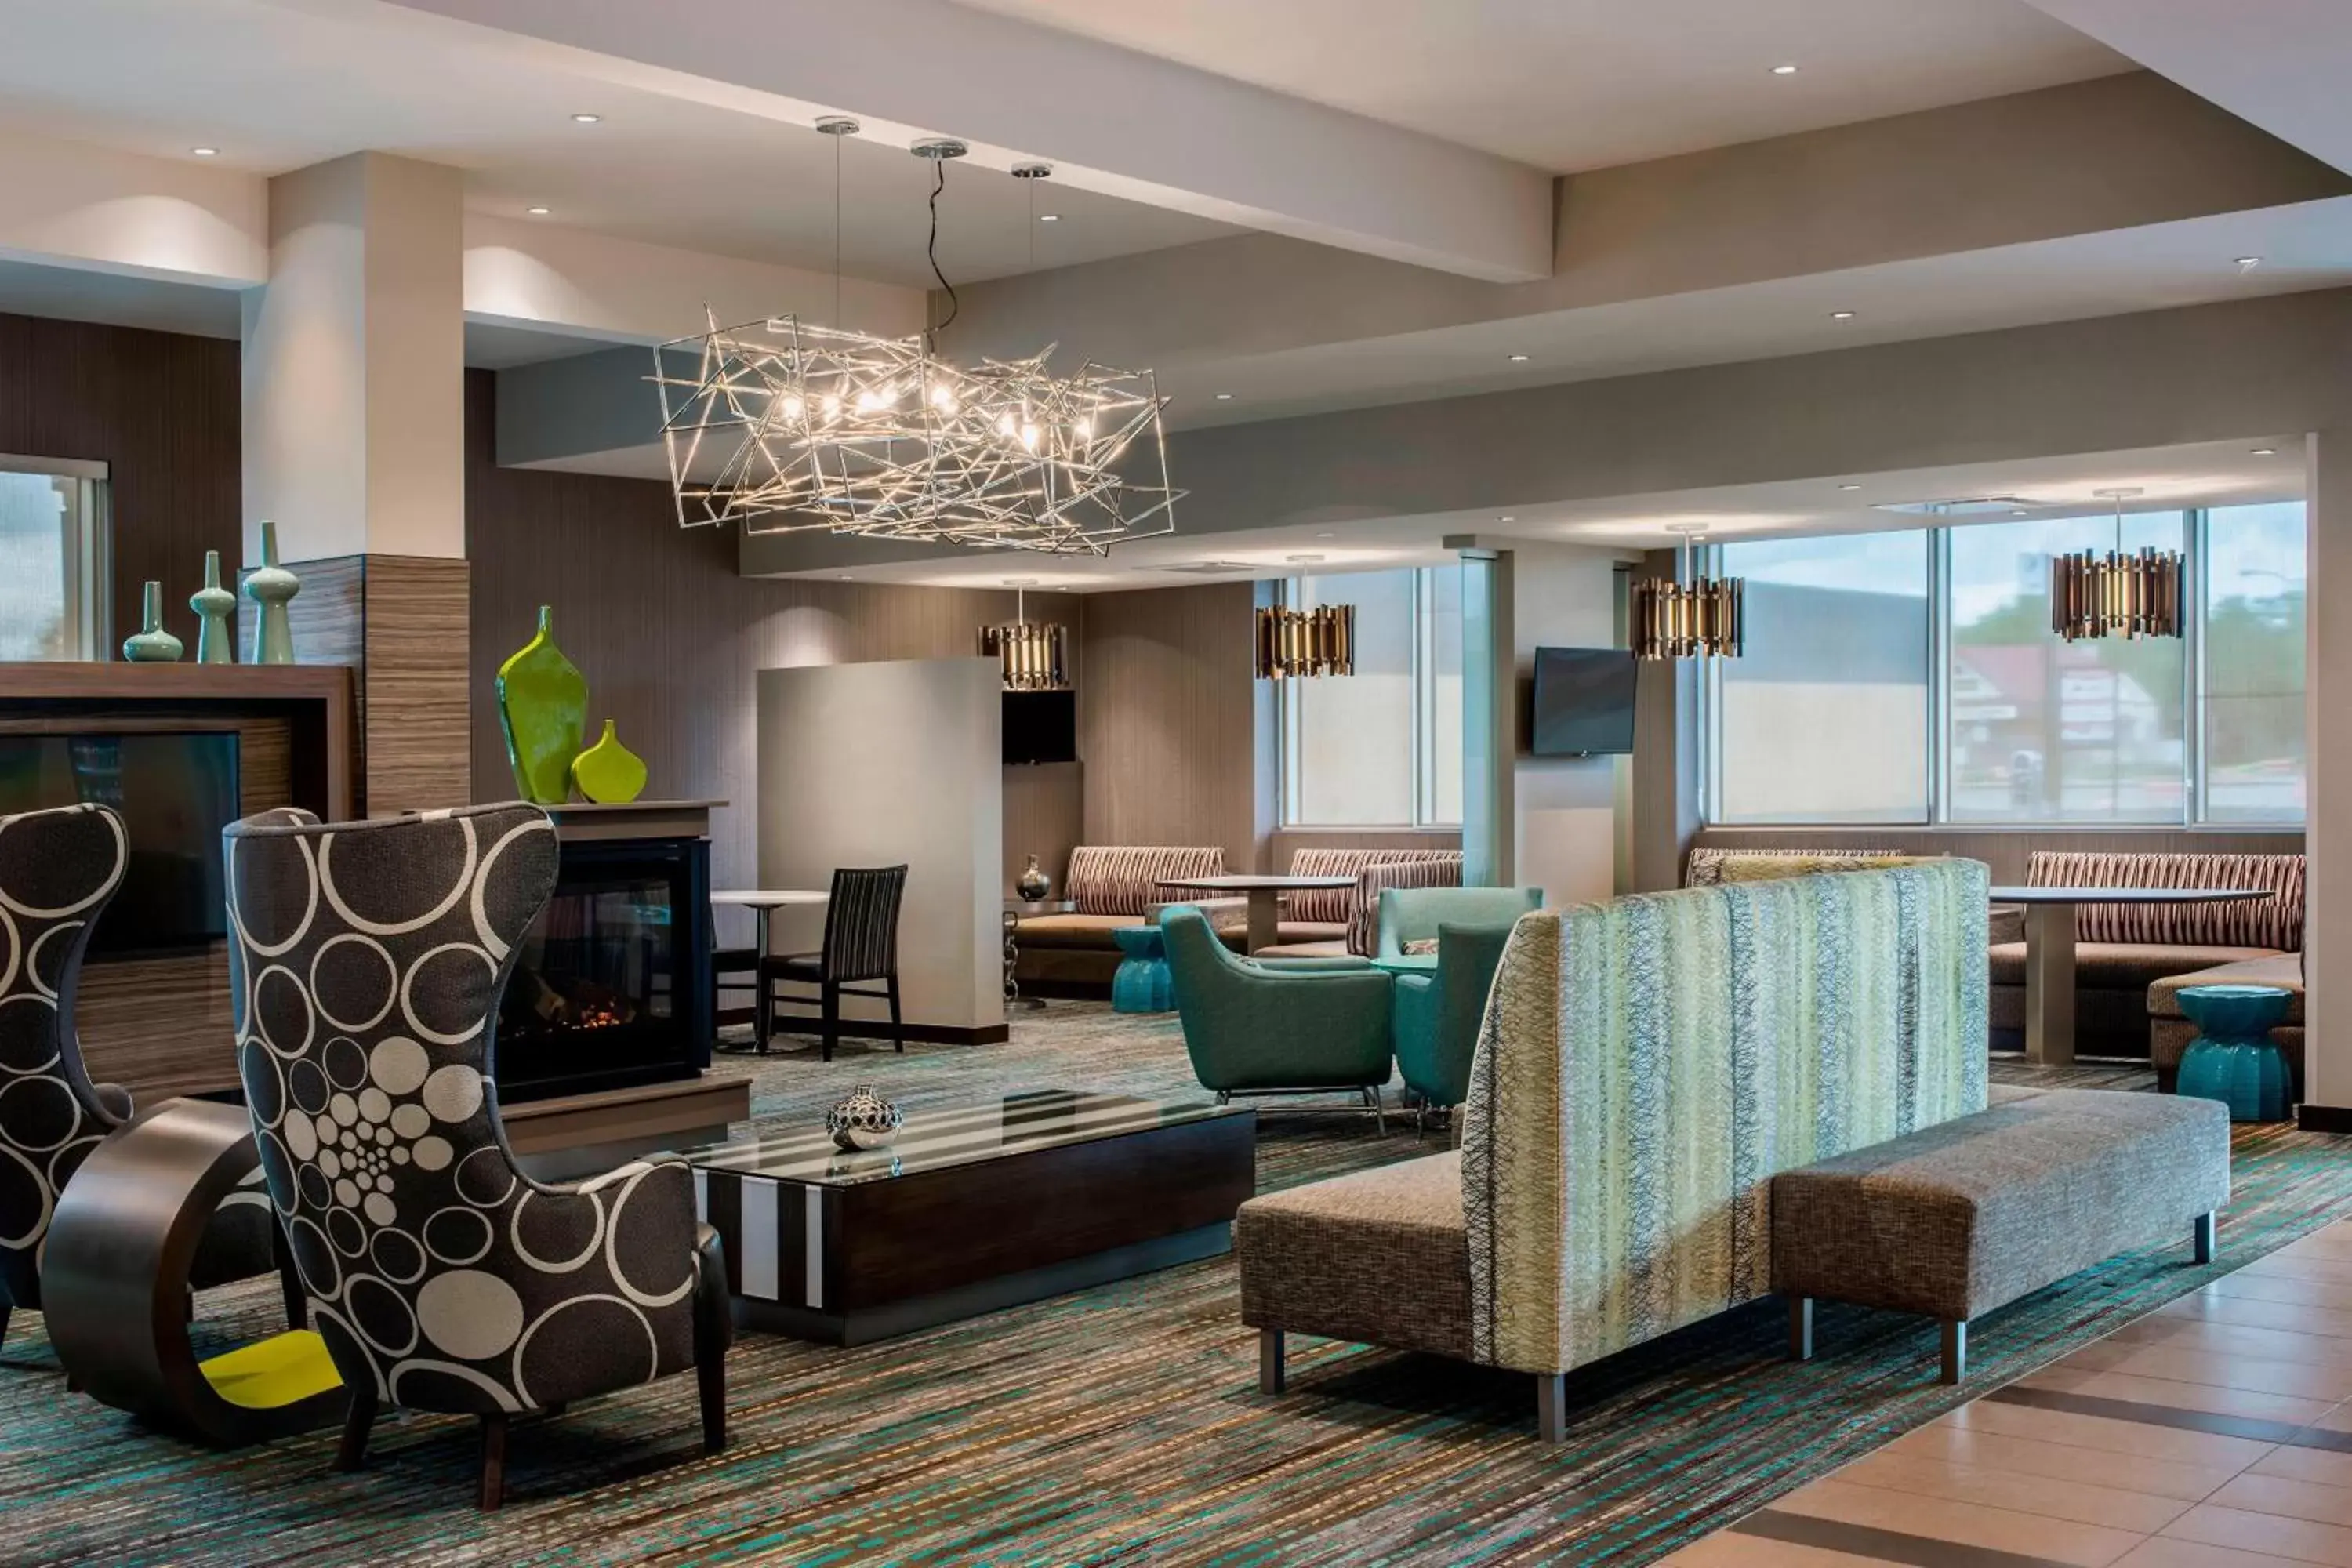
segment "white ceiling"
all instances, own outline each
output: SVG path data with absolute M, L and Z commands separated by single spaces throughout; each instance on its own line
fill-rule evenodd
M 957 4 L 1092 37 L 1558 172 L 1590 169 L 2057 85 L 2133 68 L 2130 60 L 2016 0 L 957 0 Z M 1784 62 L 1801 67 L 1791 77 L 1769 74 Z
M 464 46 L 462 34 L 417 27 L 355 7 L 269 0 L 0 0 L 0 127 L 177 158 L 199 144 L 218 147 L 220 163 L 270 175 L 370 148 L 464 168 L 468 207 L 514 216 L 543 205 L 556 222 L 616 237 L 824 270 L 833 264 L 835 142 L 792 123 L 574 74 L 551 62 Z M 1030 269 L 1059 266 L 1234 233 L 1205 219 L 1043 182 L 1037 201 L 1062 221 L 1032 226 L 1024 183 L 968 163 L 950 167 L 940 206 L 940 258 L 951 281 Z M 930 282 L 924 255 L 932 168 L 899 148 L 856 138 L 843 146 L 843 265 L 850 274 L 912 287 Z M 574 124 L 575 111 L 604 116 L 594 126 Z
M 2299 436 L 2252 436 L 2236 441 L 1869 474 L 1829 475 L 1811 479 L 1559 503 L 1532 502 L 1503 511 L 1389 517 L 1220 533 L 1193 528 L 1179 504 L 1179 533 L 1117 547 L 1108 557 L 1031 557 L 1007 552 L 975 552 L 925 561 L 806 573 L 799 575 L 945 586 L 1001 586 L 1018 580 L 1044 589 L 1092 592 L 1433 563 L 1452 559 L 1442 540 L 1467 534 L 1638 552 L 1670 547 L 1678 537 L 1670 525 L 1699 525 L 1715 540 L 1877 531 L 1927 526 L 1933 518 L 1876 510 L 1889 504 L 2013 495 L 2029 502 L 2028 517 L 2058 517 L 2104 511 L 2110 504 L 2095 492 L 2114 487 L 2143 490 L 2126 510 L 2172 510 L 2298 499 L 2305 493 L 2304 443 Z M 2004 515 L 1952 521 L 1998 521 Z

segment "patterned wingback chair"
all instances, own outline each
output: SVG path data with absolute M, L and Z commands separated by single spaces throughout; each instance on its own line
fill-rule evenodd
M 520 1171 L 502 1135 L 492 1074 L 497 1005 L 528 929 L 550 898 L 557 865 L 556 834 L 543 811 L 519 803 L 337 826 L 287 809 L 247 819 L 226 830 L 232 988 L 241 1072 L 268 1184 L 328 1349 L 353 1399 L 338 1467 L 356 1468 L 379 1405 L 480 1416 L 483 1440 L 482 1507 L 500 1502 L 507 1417 L 698 1368 L 707 1449 L 724 1447 L 723 1356 L 728 1336 L 725 1272 L 716 1234 L 698 1226 L 691 1173 L 682 1163 L 633 1163 L 578 1184 L 542 1184 Z
M 95 1145 L 130 1116 L 130 1099 L 121 1089 L 92 1084 L 83 1065 L 72 1023 L 76 983 L 92 927 L 121 883 L 129 858 L 121 819 L 103 806 L 79 805 L 0 817 L 0 1335 L 4 1337 L 11 1307 L 39 1309 L 38 1262 L 58 1194 Z

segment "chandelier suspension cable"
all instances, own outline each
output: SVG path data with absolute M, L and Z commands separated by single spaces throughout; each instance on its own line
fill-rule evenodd
M 960 302 L 956 291 L 940 268 L 936 251 L 939 230 L 939 198 L 945 186 L 947 158 L 934 159 L 936 179 L 929 199 L 929 229 L 927 246 L 927 258 L 935 278 L 948 296 L 949 305 L 948 313 L 935 326 L 926 329 L 927 347 L 936 353 L 938 335 L 950 325 L 960 312 Z

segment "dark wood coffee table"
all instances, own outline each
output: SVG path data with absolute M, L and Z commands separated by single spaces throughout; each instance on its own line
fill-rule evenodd
M 688 1150 L 701 1215 L 723 1236 L 738 1321 L 743 1327 L 856 1345 L 1228 1251 L 1233 1214 L 1255 1191 L 1255 1111 L 1205 1102 L 1166 1103 L 1080 1091 L 1036 1090 L 961 1109 L 910 1115 L 890 1147 L 844 1154 L 821 1130 Z

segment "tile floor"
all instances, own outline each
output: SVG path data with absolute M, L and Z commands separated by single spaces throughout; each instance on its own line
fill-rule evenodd
M 1822 1568 L 1886 1563 L 1934 1568 L 2273 1568 L 2315 1563 L 2352 1567 L 2352 1220 L 2309 1236 L 2011 1385 L 1988 1390 L 1972 1402 L 1664 1561 L 1685 1568 Z

